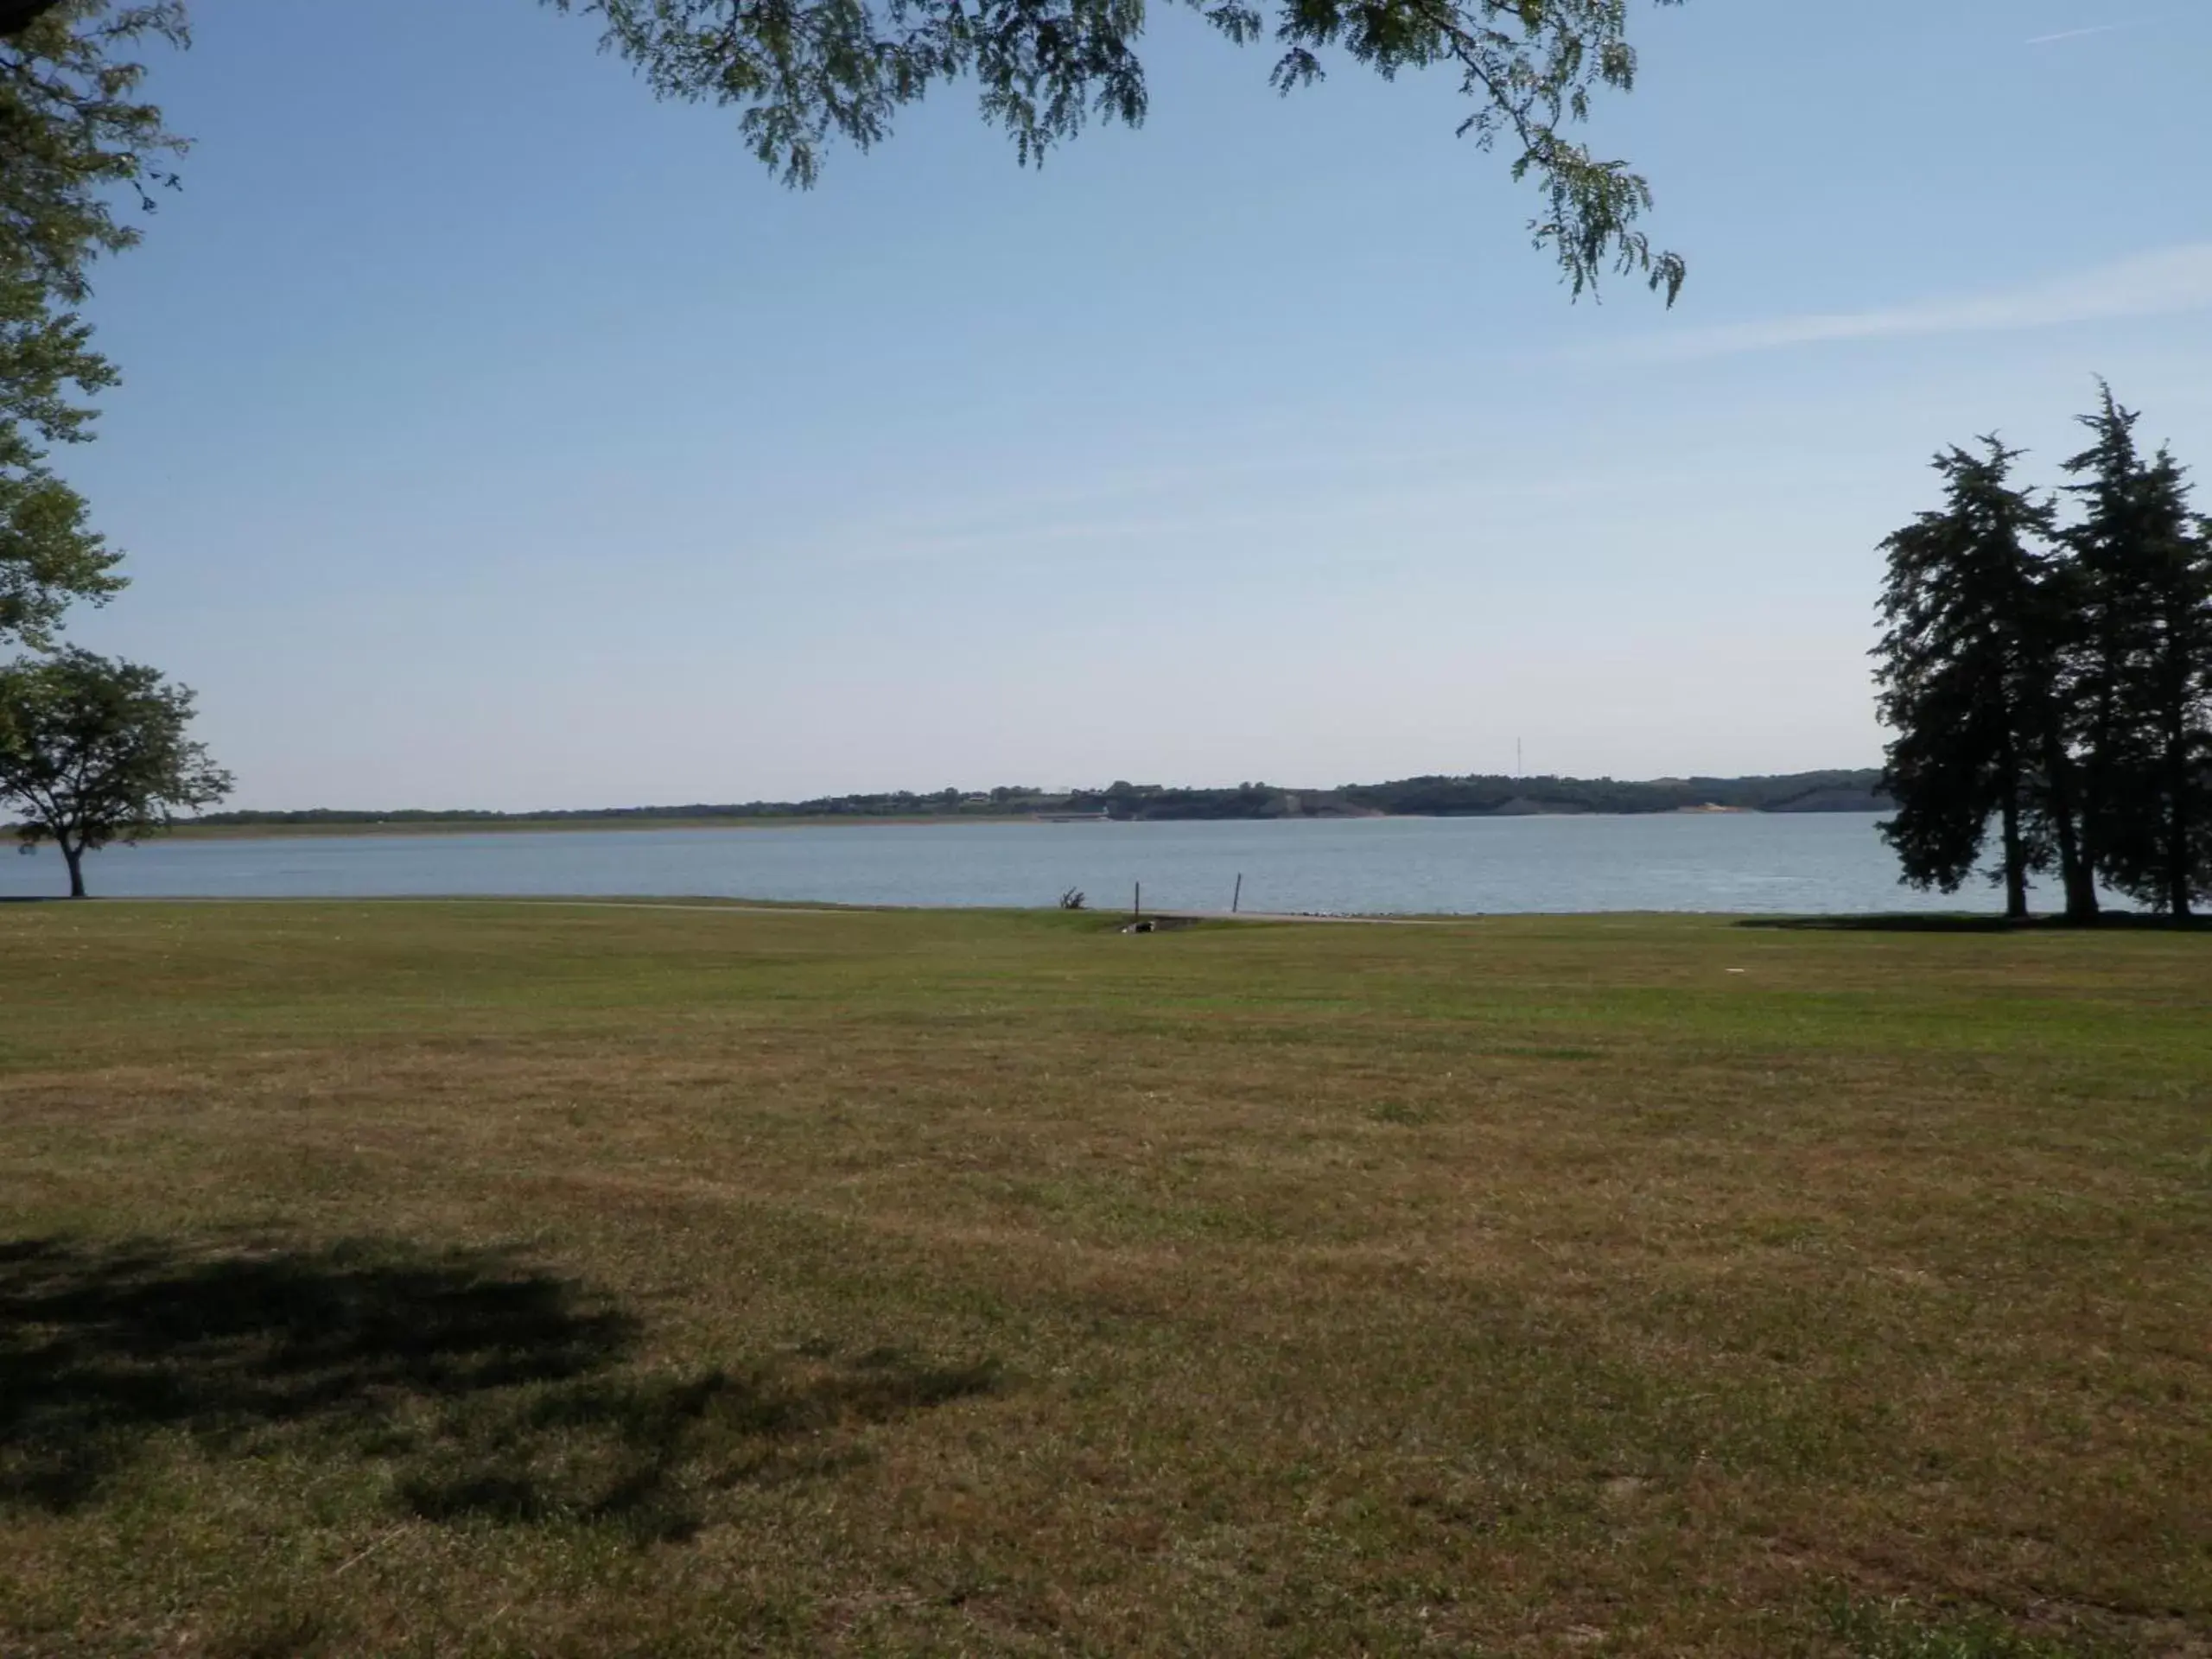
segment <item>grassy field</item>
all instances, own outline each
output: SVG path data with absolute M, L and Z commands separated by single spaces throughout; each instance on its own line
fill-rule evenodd
M 1085 915 L 801 914 L 597 906 L 391 904 L 0 906 L 0 1654 L 696 1654 L 756 1651 L 1808 1655 L 1922 1659 L 2212 1653 L 2212 935 L 1907 931 L 1604 918 L 1421 926 L 1212 926 L 1129 938 Z

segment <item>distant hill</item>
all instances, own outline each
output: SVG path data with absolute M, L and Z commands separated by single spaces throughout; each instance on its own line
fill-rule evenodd
M 1496 816 L 1535 813 L 1642 814 L 1713 809 L 1753 811 L 1873 811 L 1890 805 L 1878 792 L 1879 772 L 1866 769 L 1728 779 L 1701 777 L 1643 781 L 1490 776 L 1419 778 L 1382 785 L 1350 786 L 1335 792 L 1347 801 L 1392 816 Z
M 1100 816 L 1117 821 L 1237 820 L 1363 817 L 1475 817 L 1583 814 L 1635 815 L 1708 810 L 1780 812 L 1866 812 L 1887 810 L 1892 804 L 1879 792 L 1879 772 L 1866 769 L 1726 779 L 1698 777 L 1640 781 L 1481 775 L 1421 777 L 1381 784 L 1304 790 L 1251 782 L 1231 788 L 1179 788 L 1118 781 L 1103 790 L 1053 792 L 1011 785 L 982 791 L 895 792 L 840 796 L 795 802 L 750 802 L 509 813 L 479 810 L 313 809 L 285 811 L 232 810 L 206 815 L 189 823 L 213 827 L 321 829 L 390 827 L 624 824 L 728 821 L 1003 818 L 1034 816 Z

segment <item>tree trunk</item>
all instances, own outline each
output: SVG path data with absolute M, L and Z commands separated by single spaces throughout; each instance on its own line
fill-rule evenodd
M 2166 732 L 2167 815 L 2164 852 L 2166 867 L 2168 912 L 2177 919 L 2188 920 L 2191 914 L 2193 807 L 2188 736 L 2184 720 L 2178 707 L 2173 712 Z
M 2089 925 L 2099 921 L 2101 912 L 2094 871 L 2081 851 L 2069 817 L 2060 819 L 2060 851 L 2067 919 L 2075 925 Z
M 2094 869 L 2083 847 L 2085 812 L 2080 811 L 2073 763 L 2056 733 L 2055 718 L 2047 724 L 2044 745 L 2051 818 L 2058 846 L 2067 921 L 2082 926 L 2094 924 L 2100 915 Z
M 81 899 L 87 896 L 82 869 L 83 849 L 63 839 L 59 844 L 67 868 L 70 885 L 70 899 Z
M 2093 881 L 2101 865 L 2101 838 L 2107 822 L 2112 791 L 2111 765 L 2115 721 L 2113 663 L 2117 653 L 2108 641 L 2101 645 L 2097 673 L 2099 687 L 2097 709 L 2086 739 L 2082 773 L 2081 853 Z
M 2008 779 L 2001 807 L 2004 872 L 2007 920 L 2025 920 L 2029 916 L 2025 849 L 2023 842 L 2016 781 Z

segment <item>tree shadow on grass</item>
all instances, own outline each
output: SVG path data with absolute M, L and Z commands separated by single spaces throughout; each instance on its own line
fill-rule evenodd
M 1995 916 L 1944 913 L 1909 913 L 1743 918 L 1732 924 L 1738 928 L 1802 931 L 1923 933 L 1927 934 L 1993 934 L 2031 931 L 2076 932 L 2106 931 L 2212 931 L 2212 918 L 2198 918 L 2179 920 L 2170 917 L 2127 912 L 2107 912 L 2088 928 L 2057 916 L 2039 916 L 2019 921 Z
M 1954 914 L 1923 914 L 1902 913 L 1866 915 L 1761 916 L 1738 918 L 1732 925 L 1743 929 L 1815 932 L 1889 932 L 1946 934 L 1992 934 L 2031 930 L 2044 925 L 2037 921 L 2015 922 L 1999 917 Z
M 98 1249 L 54 1239 L 0 1243 L 0 1507 L 64 1514 L 98 1503 L 162 1441 L 218 1459 L 300 1453 L 372 1472 L 401 1512 L 437 1521 L 608 1523 L 640 1540 L 681 1538 L 696 1529 L 714 1491 L 740 1483 L 825 1474 L 862 1455 L 853 1431 L 997 1388 L 993 1366 L 934 1367 L 902 1351 L 879 1350 L 842 1363 L 830 1354 L 782 1355 L 745 1368 L 674 1376 L 636 1368 L 639 1324 L 602 1296 L 497 1252 L 428 1253 L 382 1243 L 208 1251 L 160 1244 Z

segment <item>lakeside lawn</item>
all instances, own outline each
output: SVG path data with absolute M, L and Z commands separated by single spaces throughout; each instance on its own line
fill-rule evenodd
M 0 1654 L 688 1654 L 759 1651 L 1859 1655 L 1897 1659 L 2212 1652 L 2212 935 L 1798 929 L 1700 918 L 1520 918 L 1443 926 L 1213 926 L 1134 938 L 1082 914 L 791 913 L 518 903 L 0 906 Z

